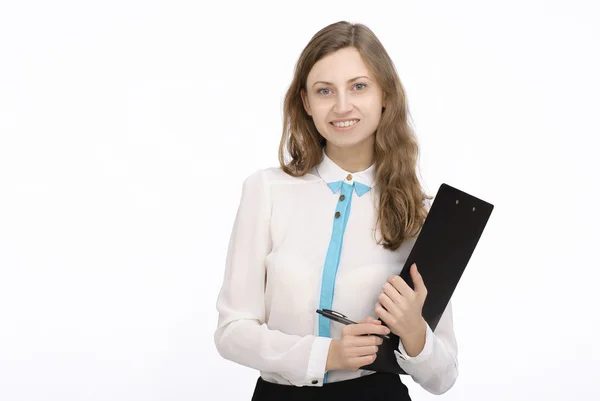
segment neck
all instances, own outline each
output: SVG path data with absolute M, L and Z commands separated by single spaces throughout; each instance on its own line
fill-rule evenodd
M 341 168 L 351 173 L 363 171 L 370 167 L 373 163 L 374 159 L 374 154 L 373 143 L 362 143 L 358 146 L 350 147 L 338 147 L 328 142 L 325 147 L 325 152 L 327 156 Z M 372 141 L 364 141 L 368 142 Z

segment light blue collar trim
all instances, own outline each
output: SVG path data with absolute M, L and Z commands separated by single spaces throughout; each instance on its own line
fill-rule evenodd
M 358 196 L 361 196 L 370 190 L 371 188 L 370 186 L 362 184 L 362 183 L 355 181 L 354 183 L 355 185 L 355 189 Z
M 368 192 L 371 188 L 370 186 L 354 181 L 353 185 L 356 192 L 358 196 L 361 196 Z M 334 194 L 340 191 L 341 188 L 343 184 L 343 181 L 334 181 L 336 182 L 331 182 L 327 184 Z
M 327 184 L 330 188 L 334 194 L 338 192 L 341 188 L 343 183 L 343 181 L 334 181 L 336 182 L 331 182 Z

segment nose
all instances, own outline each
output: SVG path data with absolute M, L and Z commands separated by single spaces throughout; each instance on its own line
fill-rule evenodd
M 348 95 L 344 93 L 341 93 L 337 96 L 333 111 L 339 114 L 345 114 L 352 110 L 353 107 L 351 103 L 350 99 Z

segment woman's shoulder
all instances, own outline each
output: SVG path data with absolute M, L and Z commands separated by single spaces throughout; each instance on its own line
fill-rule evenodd
M 268 167 L 263 167 L 255 170 L 249 173 L 244 180 L 245 185 L 252 184 L 257 185 L 270 186 L 276 184 L 296 184 L 308 182 L 314 182 L 319 180 L 319 177 L 312 171 L 309 172 L 302 176 L 296 177 L 291 175 L 284 171 L 282 167 L 278 166 L 270 166 Z

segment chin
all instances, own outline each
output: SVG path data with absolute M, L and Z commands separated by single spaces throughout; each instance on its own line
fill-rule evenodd
M 370 140 L 374 135 L 361 135 L 359 136 L 340 133 L 330 133 L 326 139 L 330 144 L 340 148 L 352 148 L 358 146 L 364 145 L 364 143 Z
M 347 149 L 356 148 L 354 147 L 360 146 L 364 142 L 348 141 L 338 141 L 334 140 L 332 141 L 328 141 L 330 144 L 338 148 Z

